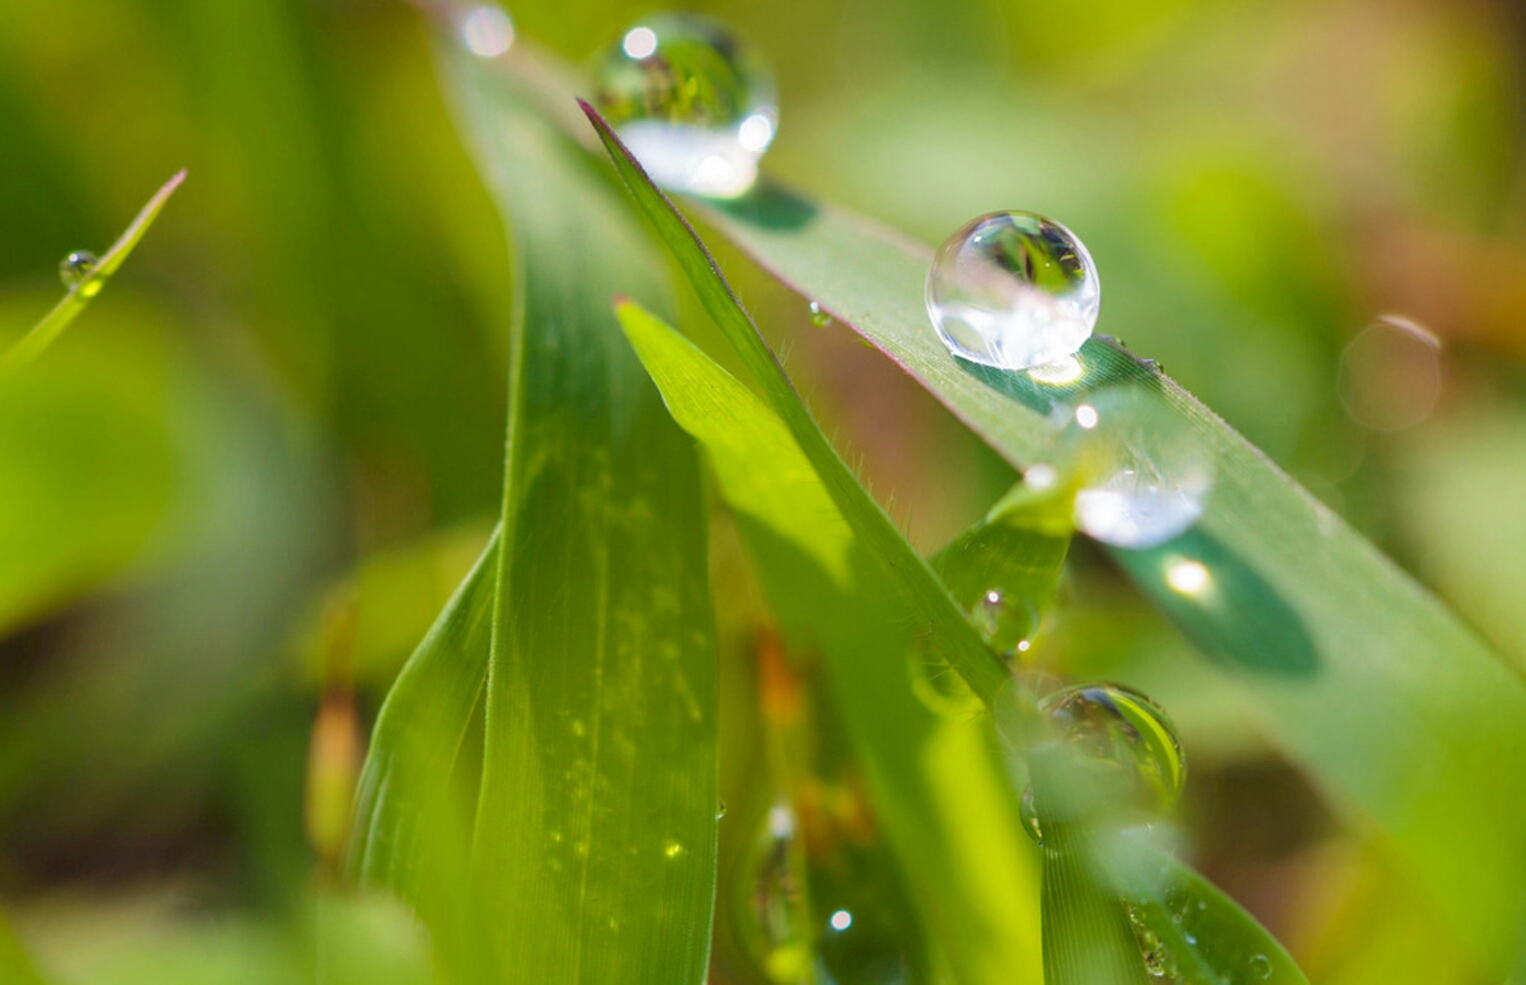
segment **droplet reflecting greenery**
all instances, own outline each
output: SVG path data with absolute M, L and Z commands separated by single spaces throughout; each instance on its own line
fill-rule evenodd
M 1020 594 L 994 586 L 984 593 L 971 611 L 971 619 L 991 649 L 1010 661 L 1026 648 L 1026 644 L 1037 626 L 1038 616 L 1034 606 Z
M 61 281 L 64 287 L 71 290 L 79 286 L 97 266 L 99 260 L 94 253 L 86 250 L 78 250 L 70 253 L 60 262 L 59 272 Z
M 1037 812 L 1033 790 L 1030 786 L 1023 794 L 1020 803 L 1020 818 L 1024 831 L 1036 844 L 1043 845 L 1043 837 L 1041 823 Z
M 1063 226 L 1035 213 L 1012 211 L 984 215 L 956 231 L 937 252 L 926 282 L 926 305 L 934 327 L 951 352 L 967 360 L 1003 369 L 1022 370 L 1054 364 L 1074 355 L 1091 334 L 1100 308 L 1100 284 L 1093 261 L 1081 241 Z
M 1167 811 L 1176 803 L 1185 781 L 1186 760 L 1174 725 L 1156 701 L 1137 691 L 1114 683 L 1067 687 L 1044 697 L 1037 708 L 1053 736 L 1065 744 L 1071 765 L 1087 771 L 1101 793 L 1111 799 L 1109 806 L 1117 809 L 1138 808 L 1153 812 Z
M 765 63 L 725 27 L 712 19 L 686 14 L 656 14 L 633 24 L 599 61 L 597 99 L 601 112 L 658 185 L 710 197 L 733 198 L 746 192 L 756 180 L 758 162 L 773 140 L 778 123 L 774 81 Z
M 804 863 L 802 846 L 797 842 L 797 826 L 793 812 L 786 803 L 777 803 L 769 809 L 752 844 L 742 885 L 745 896 L 738 911 L 744 918 L 740 933 L 745 946 L 761 971 L 773 982 L 794 983 L 809 979 L 812 953 L 802 876 Z
M 1071 409 L 1069 425 L 1079 471 L 1086 479 L 1075 500 L 1075 524 L 1086 534 L 1113 546 L 1135 549 L 1153 548 L 1186 532 L 1200 517 L 1213 484 L 1212 458 L 1196 432 L 1154 391 L 1120 385 L 1094 393 Z
M 821 327 L 826 327 L 831 325 L 833 321 L 832 315 L 825 311 L 818 302 L 812 301 L 809 305 L 810 320 L 814 326 Z

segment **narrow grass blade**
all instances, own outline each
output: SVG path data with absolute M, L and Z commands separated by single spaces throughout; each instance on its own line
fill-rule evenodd
M 1006 679 L 1006 671 L 949 596 L 928 564 L 913 550 L 884 510 L 867 494 L 810 415 L 778 361 L 692 228 L 658 189 L 596 111 L 583 102 L 583 108 L 604 143 L 622 179 L 687 274 L 706 309 L 763 390 L 767 400 L 805 454 L 836 505 L 875 558 L 896 578 L 910 587 L 909 600 L 973 690 L 989 703 Z
M 519 84 L 457 46 L 446 55 L 448 79 L 482 169 L 514 232 L 516 304 L 511 350 L 510 405 L 502 537 L 496 580 L 481 785 L 473 839 L 472 874 L 498 958 L 498 980 L 515 983 L 699 983 L 705 977 L 715 888 L 717 823 L 716 670 L 707 581 L 706 519 L 694 443 L 675 426 L 622 335 L 608 304 L 613 294 L 629 293 L 664 307 L 668 302 L 667 271 L 618 191 L 571 140 L 535 112 Z
M 1058 403 L 1079 402 L 1098 387 L 1121 384 L 1155 389 L 1212 454 L 1217 482 L 1198 526 L 1185 538 L 1149 552 L 1111 551 L 1128 573 L 1260 706 L 1267 732 L 1358 825 L 1377 825 L 1439 917 L 1487 969 L 1501 972 L 1519 926 L 1520 887 L 1526 880 L 1526 788 L 1502 778 L 1526 774 L 1526 686 L 1442 606 L 1192 396 L 1109 340 L 1095 338 L 1081 350 L 1082 378 L 1059 387 L 958 361 L 937 340 L 923 307 L 923 286 L 932 251 L 858 217 L 770 186 L 734 203 L 702 208 L 719 229 L 771 271 L 885 352 L 1016 467 L 1053 460 L 1058 439 L 1047 415 Z M 1171 585 L 1173 566 L 1195 560 L 1210 572 L 1206 591 L 1185 594 Z
M 75 285 L 44 319 L 13 344 L 0 359 L 0 374 L 15 371 L 31 362 L 56 340 L 72 321 L 100 291 L 140 241 L 173 194 L 185 179 L 187 172 L 182 169 L 161 187 L 142 209 L 124 232 L 88 274 Z
M 723 500 L 732 508 L 780 624 L 797 646 L 823 654 L 837 700 L 861 751 L 879 813 L 905 874 L 920 916 L 939 941 L 960 983 L 982 985 L 1037 979 L 1039 968 L 1037 859 L 1021 830 L 1003 770 L 968 705 L 949 716 L 935 714 L 912 693 L 910 651 L 927 633 L 905 602 L 905 590 L 883 572 L 836 505 L 787 426 L 756 395 L 681 336 L 632 302 L 617 307 L 628 338 L 660 389 L 675 420 L 705 447 Z

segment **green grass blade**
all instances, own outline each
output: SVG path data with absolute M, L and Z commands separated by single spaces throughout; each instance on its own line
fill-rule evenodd
M 173 194 L 185 179 L 187 172 L 182 170 L 161 187 L 141 210 L 121 236 L 99 260 L 92 271 L 68 291 L 64 298 L 35 326 L 12 345 L 0 359 L 0 374 L 17 370 L 30 363 L 52 344 L 74 319 L 100 291 L 140 241 Z
M 13 985 L 44 985 L 46 979 L 41 975 L 4 915 L 0 913 L 0 980 Z
M 889 841 L 897 854 L 921 918 L 939 940 L 958 981 L 970 985 L 996 985 L 1039 976 L 1037 858 L 1020 829 L 1004 771 L 967 706 L 955 717 L 935 715 L 912 695 L 907 655 L 926 627 L 907 617 L 904 589 L 890 580 L 850 527 L 787 426 L 761 399 L 681 336 L 632 302 L 617 307 L 628 338 L 660 389 L 675 420 L 705 447 L 722 498 L 732 508 L 781 626 L 802 648 L 822 653 L 841 709 L 859 746 Z
M 1376 823 L 1440 918 L 1490 970 L 1499 971 L 1519 926 L 1520 887 L 1526 880 L 1526 788 L 1499 778 L 1526 774 L 1526 687 L 1440 604 L 1193 397 L 1109 341 L 1094 338 L 1081 350 L 1085 376 L 1070 386 L 1048 388 L 1019 373 L 1003 373 L 959 362 L 937 340 L 925 313 L 922 290 L 932 251 L 868 221 L 767 186 L 736 203 L 703 208 L 718 228 L 770 270 L 886 353 L 1017 467 L 1052 459 L 1057 438 L 1046 416 L 1057 401 L 1076 400 L 1097 387 L 1119 383 L 1156 388 L 1216 460 L 1217 483 L 1200 524 L 1185 538 L 1152 552 L 1111 552 L 1141 587 L 1259 703 L 1268 733 L 1360 825 Z M 1212 588 L 1196 597 L 1182 597 L 1164 576 L 1179 558 L 1199 560 L 1214 572 Z
M 365 883 L 383 885 L 410 899 L 418 899 L 422 871 L 432 863 L 430 853 L 449 824 L 447 793 L 453 769 L 487 673 L 491 633 L 491 619 L 500 535 L 496 529 L 480 558 L 397 677 L 377 717 L 358 787 L 349 865 L 353 876 Z
M 884 510 L 867 494 L 811 416 L 778 361 L 692 228 L 650 179 L 596 111 L 583 102 L 583 108 L 598 133 L 623 180 L 689 278 L 706 309 L 760 385 L 772 409 L 783 420 L 839 508 L 872 554 L 893 576 L 910 587 L 908 599 L 972 689 L 988 704 L 1007 677 L 1006 669 L 989 650 L 925 561 L 913 550 Z
M 716 669 L 707 581 L 706 521 L 693 442 L 674 425 L 615 322 L 608 299 L 624 292 L 667 306 L 666 269 L 618 190 L 564 134 L 526 105 L 533 98 L 490 64 L 454 47 L 446 56 L 449 82 L 483 171 L 514 231 L 516 297 L 502 544 L 497 571 L 481 785 L 473 841 L 472 871 L 497 952 L 499 980 L 530 983 L 694 983 L 705 977 L 715 890 L 717 824 Z

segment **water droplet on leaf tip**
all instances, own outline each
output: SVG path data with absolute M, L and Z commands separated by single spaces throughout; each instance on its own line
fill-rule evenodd
M 926 306 L 934 328 L 952 353 L 970 361 L 1006 370 L 1028 370 L 1055 365 L 1076 353 L 1093 331 L 1100 305 L 1100 284 L 1093 261 L 1081 241 L 1062 225 L 1032 212 L 1010 211 L 987 214 L 958 229 L 938 250 L 926 281 Z
M 833 321 L 832 315 L 824 310 L 818 302 L 812 301 L 809 305 L 810 320 L 812 324 L 818 327 L 826 327 L 831 325 Z
M 499 57 L 507 52 L 513 43 L 515 35 L 511 17 L 502 9 L 490 3 L 469 8 L 459 20 L 459 31 L 462 44 L 474 55 L 487 59 Z
M 774 81 L 767 66 L 724 26 L 709 18 L 686 14 L 656 14 L 629 28 L 599 61 L 597 99 L 602 114 L 656 183 L 670 189 L 709 197 L 730 198 L 744 194 L 756 182 L 758 162 L 777 134 L 777 111 Z
M 95 254 L 87 250 L 79 250 L 69 253 L 60 263 L 59 272 L 62 285 L 71 290 L 79 286 L 97 266 L 98 260 Z

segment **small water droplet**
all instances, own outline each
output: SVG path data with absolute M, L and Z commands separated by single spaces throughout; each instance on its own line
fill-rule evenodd
M 1093 331 L 1100 304 L 1100 285 L 1094 264 L 1082 242 L 1063 226 L 1032 212 L 997 212 L 976 219 L 955 232 L 938 250 L 926 283 L 926 305 L 934 327 L 951 352 L 964 359 L 1002 369 L 1023 370 L 1052 366 L 1075 354 Z
M 1056 734 L 1075 749 L 1118 805 L 1131 804 L 1157 813 L 1175 805 L 1185 780 L 1185 758 L 1174 726 L 1159 704 L 1136 690 L 1118 684 L 1096 684 L 1063 688 L 1043 698 L 1037 706 Z
M 1213 483 L 1212 460 L 1195 431 L 1155 394 L 1131 387 L 1114 387 L 1092 394 L 1087 403 L 1075 408 L 1071 441 L 1087 481 L 1075 498 L 1075 524 L 1086 534 L 1114 546 L 1135 549 L 1153 548 L 1186 532 L 1200 517 Z
M 1019 646 L 1037 626 L 1039 616 L 1033 605 L 1023 595 L 997 588 L 986 590 L 971 612 L 972 620 L 986 642 L 993 650 L 1009 659 L 1017 652 Z
M 683 848 L 682 843 L 672 840 L 665 842 L 663 850 L 665 857 L 672 859 L 676 858 L 683 853 Z
M 716 819 L 719 820 L 723 819 L 727 813 L 727 803 L 723 800 L 719 800 L 718 802 L 716 814 Z
M 462 44 L 474 55 L 487 59 L 499 57 L 507 52 L 513 43 L 515 35 L 512 20 L 504 10 L 494 5 L 485 4 L 467 9 L 459 19 L 459 32 Z
M 1180 594 L 1190 596 L 1201 596 L 1210 589 L 1213 580 L 1209 569 L 1200 561 L 1178 557 L 1168 560 L 1165 570 L 1165 578 L 1167 585 Z
M 1043 840 L 1041 824 L 1035 807 L 1033 791 L 1031 787 L 1024 791 L 1020 803 L 1020 819 L 1025 832 L 1036 844 L 1043 845 Z
M 1267 956 L 1258 954 L 1253 956 L 1249 962 L 1249 970 L 1259 979 L 1264 980 L 1268 979 L 1272 976 L 1273 970 L 1272 964 L 1270 960 Z
M 818 327 L 829 327 L 833 322 L 833 317 L 827 312 L 822 307 L 817 301 L 810 301 L 809 306 L 810 320 L 812 324 Z
M 658 13 L 631 27 L 603 57 L 598 68 L 598 102 L 602 113 L 657 184 L 667 188 L 711 197 L 730 198 L 744 194 L 756 181 L 758 161 L 773 141 L 777 126 L 775 87 L 769 68 L 724 26 L 703 16 Z
M 86 250 L 78 250 L 70 253 L 60 262 L 59 272 L 61 281 L 64 287 L 71 290 L 79 286 L 97 266 L 98 259 L 94 253 Z

